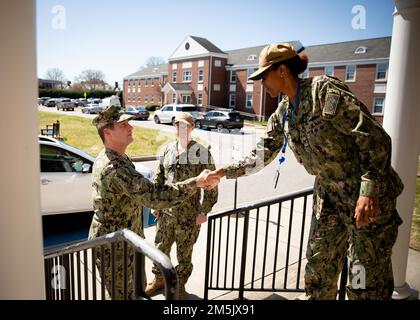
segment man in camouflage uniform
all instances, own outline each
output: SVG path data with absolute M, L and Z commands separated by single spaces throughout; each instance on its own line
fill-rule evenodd
M 249 79 L 260 80 L 273 98 L 281 92 L 286 94 L 274 114 L 270 116 L 265 137 L 258 143 L 256 150 L 240 162 L 210 173 L 208 177 L 219 177 L 236 178 L 259 170 L 274 160 L 286 142 L 297 159 L 309 173 L 316 176 L 313 200 L 313 216 L 306 257 L 305 290 L 310 299 L 335 299 L 337 294 L 337 282 L 346 250 L 349 260 L 349 283 L 347 292 L 349 299 L 390 299 L 393 291 L 393 279 L 391 259 L 392 248 L 396 240 L 398 228 L 402 221 L 396 210 L 396 199 L 403 189 L 403 184 L 391 165 L 391 139 L 381 126 L 371 115 L 369 111 L 339 79 L 326 76 L 319 76 L 300 80 L 297 75 L 307 68 L 307 57 L 296 53 L 290 44 L 272 44 L 263 49 L 260 56 L 260 67 Z
M 89 233 L 89 240 L 98 237 L 127 228 L 144 238 L 142 222 L 142 206 L 151 207 L 159 209 L 168 208 L 179 205 L 188 198 L 196 193 L 198 187 L 203 187 L 197 179 L 193 178 L 170 186 L 153 183 L 148 180 L 139 173 L 130 159 L 125 153 L 127 146 L 133 141 L 132 128 L 128 121 L 133 118 L 126 115 L 117 107 L 111 106 L 94 118 L 93 123 L 97 128 L 105 147 L 96 158 L 93 168 L 93 202 L 94 214 Z M 116 266 L 115 284 L 115 295 L 112 299 L 122 299 L 126 296 L 133 299 L 133 250 L 128 251 L 128 279 L 127 292 L 124 292 L 123 283 L 123 248 L 121 242 L 116 246 L 115 257 Z M 108 247 L 105 251 L 104 267 L 105 273 L 105 283 L 109 294 L 111 294 L 112 282 L 112 270 L 110 258 L 110 250 Z M 101 266 L 98 253 L 97 267 L 101 271 Z
M 179 299 L 186 299 L 185 285 L 192 272 L 193 266 L 191 261 L 192 257 L 193 247 L 198 237 L 201 223 L 206 222 L 206 215 L 217 201 L 218 193 L 217 187 L 208 191 L 203 191 L 203 199 L 201 203 L 201 190 L 197 190 L 195 194 L 186 201 L 183 205 L 158 212 L 159 218 L 155 239 L 155 246 L 169 256 L 173 243 L 176 242 L 178 264 L 176 268 L 178 279 Z M 177 130 L 177 140 L 163 147 L 159 168 L 155 176 L 155 182 L 160 186 L 179 182 L 198 175 L 204 170 L 215 170 L 214 162 L 209 149 L 191 139 L 191 133 L 194 127 L 194 118 L 188 113 L 182 113 L 175 118 L 175 123 Z M 156 277 L 146 288 L 146 294 L 151 295 L 156 294 L 158 290 L 163 289 L 163 278 L 159 269 L 155 265 L 152 270 Z

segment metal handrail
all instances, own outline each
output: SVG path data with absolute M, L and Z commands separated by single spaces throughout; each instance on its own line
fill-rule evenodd
M 144 255 L 154 262 L 161 271 L 165 281 L 164 296 L 169 300 L 177 298 L 177 291 L 175 290 L 177 285 L 177 279 L 176 272 L 170 260 L 166 255 L 132 231 L 125 229 L 120 231 L 115 232 L 90 240 L 80 242 L 66 246 L 61 247 L 47 248 L 44 251 L 44 260 L 58 258 L 67 254 L 79 253 L 84 250 L 93 249 L 97 248 L 103 245 L 112 244 L 116 242 L 123 241 L 129 244 L 134 248 L 134 296 L 137 299 L 149 298 L 145 297 L 142 284 L 145 283 L 144 274 L 145 264 Z M 48 279 L 48 274 L 46 273 L 46 279 Z
M 299 283 L 302 266 L 302 254 L 304 246 L 304 237 L 309 228 L 305 225 L 311 220 L 306 218 L 307 208 L 307 198 L 313 194 L 313 188 L 311 187 L 284 195 L 274 197 L 255 203 L 245 204 L 233 209 L 219 211 L 209 216 L 208 221 L 205 280 L 204 287 L 204 299 L 208 299 L 209 290 L 238 291 L 238 299 L 244 299 L 244 291 L 304 292 Z M 283 267 L 279 269 L 278 258 L 280 223 L 282 216 L 289 219 L 281 234 L 286 237 L 286 250 L 284 250 L 285 260 Z M 292 230 L 298 230 L 293 235 L 299 243 L 297 261 L 292 263 L 290 259 L 291 255 Z M 339 291 L 339 299 L 344 299 L 347 279 L 346 269 L 343 268 Z M 297 275 L 295 284 L 292 289 L 288 284 L 289 266 L 296 265 Z M 278 219 L 274 222 L 276 226 L 275 241 L 270 241 L 268 236 L 270 220 L 270 216 Z M 303 200 L 301 221 L 293 218 L 296 207 L 296 200 Z M 274 284 L 279 271 L 284 272 L 283 284 L 279 287 Z M 250 221 L 251 211 L 254 215 L 252 220 L 255 231 L 250 231 L 251 219 Z M 267 266 L 268 256 L 274 257 L 274 263 Z M 253 285 L 258 282 L 255 276 L 259 276 L 258 281 L 262 283 L 258 289 Z M 282 203 L 290 202 L 290 208 L 283 208 Z M 271 283 L 265 284 L 264 280 L 268 277 L 272 277 Z M 233 235 L 234 243 L 233 248 L 228 247 Z M 238 224 L 239 216 L 243 217 L 243 225 Z M 274 206 L 278 206 L 278 212 L 270 210 Z M 262 214 L 266 215 L 266 221 L 260 220 Z M 264 231 L 257 233 L 259 229 L 259 222 Z M 266 209 L 265 213 L 261 213 L 262 209 Z M 227 283 L 227 279 L 231 279 L 231 283 Z M 235 282 L 235 277 L 240 280 Z M 263 249 L 258 251 L 257 247 Z M 222 228 L 224 232 L 222 237 Z

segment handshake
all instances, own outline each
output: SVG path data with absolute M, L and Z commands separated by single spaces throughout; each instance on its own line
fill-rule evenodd
M 214 188 L 219 184 L 220 180 L 224 175 L 224 173 L 223 169 L 222 169 L 211 171 L 207 169 L 201 172 L 195 179 L 198 188 L 201 188 L 205 190 L 210 190 Z

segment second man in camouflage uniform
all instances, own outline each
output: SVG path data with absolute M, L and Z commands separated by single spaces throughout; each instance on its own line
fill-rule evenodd
M 193 267 L 192 260 L 193 247 L 198 237 L 200 229 L 200 224 L 206 221 L 206 215 L 217 201 L 218 193 L 217 187 L 211 190 L 205 191 L 198 190 L 181 205 L 174 208 L 158 211 L 159 218 L 155 240 L 156 247 L 169 256 L 173 243 L 176 242 L 178 264 L 176 268 L 178 278 L 179 294 L 180 299 L 186 299 L 185 285 L 192 272 Z M 176 183 L 196 176 L 204 170 L 215 170 L 215 164 L 208 148 L 191 139 L 191 133 L 194 128 L 194 119 L 189 113 L 182 113 L 175 118 L 175 123 L 177 131 L 177 140 L 169 144 L 163 149 L 159 167 L 155 177 L 155 182 L 160 186 Z M 152 271 L 155 275 L 155 280 L 146 287 L 146 294 L 151 295 L 155 294 L 158 290 L 163 288 L 163 279 L 159 269 L 154 266 Z

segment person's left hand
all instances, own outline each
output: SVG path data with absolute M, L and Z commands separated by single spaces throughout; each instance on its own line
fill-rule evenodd
M 201 214 L 197 216 L 196 220 L 196 224 L 199 225 L 206 222 L 207 220 L 207 216 L 205 215 L 201 215 Z
M 354 218 L 356 219 L 356 228 L 360 228 L 369 224 L 375 221 L 373 220 L 378 216 L 379 212 L 377 203 L 377 199 L 372 197 L 360 196 L 358 199 L 356 206 Z

